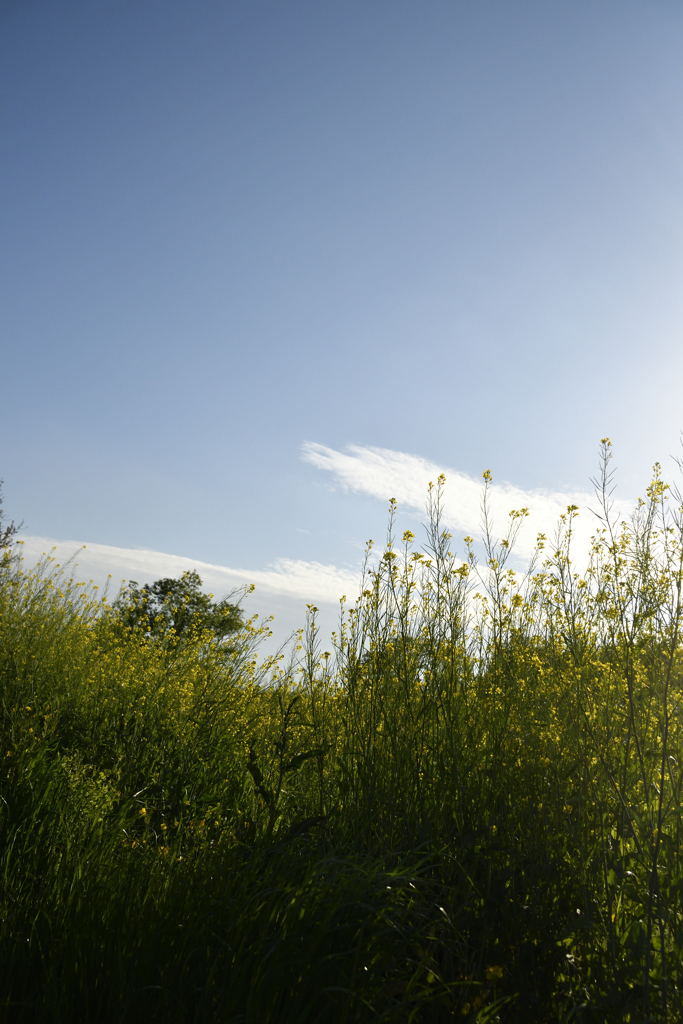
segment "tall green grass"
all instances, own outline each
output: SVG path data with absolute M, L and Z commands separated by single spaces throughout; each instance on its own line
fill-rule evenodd
M 681 756 L 683 522 L 680 498 L 656 475 L 629 523 L 616 523 L 610 509 L 610 445 L 605 441 L 598 484 L 602 519 L 583 565 L 572 550 L 577 508 L 568 508 L 552 541 L 542 537 L 527 573 L 513 572 L 510 555 L 526 510 L 512 512 L 508 532 L 498 542 L 488 514 L 488 473 L 483 483 L 484 559 L 478 564 L 471 542 L 462 561 L 455 558 L 442 519 L 443 478 L 429 488 L 427 545 L 417 552 L 412 534 L 394 537 L 394 504 L 386 548 L 366 569 L 359 598 L 343 615 L 330 652 L 322 649 L 312 606 L 289 662 L 255 658 L 261 633 L 251 621 L 227 649 L 208 634 L 157 641 L 125 626 L 125 618 L 47 560 L 32 571 L 8 553 L 0 571 L 0 869 L 0 1004 L 4 1021 L 96 1022 L 479 1021 L 679 1021 L 683 1019 Z

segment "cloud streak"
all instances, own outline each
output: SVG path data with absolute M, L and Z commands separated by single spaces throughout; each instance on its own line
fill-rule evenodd
M 341 487 L 386 501 L 393 496 L 403 508 L 415 513 L 424 513 L 428 483 L 444 473 L 447 481 L 445 489 L 445 522 L 450 530 L 477 538 L 481 535 L 482 512 L 482 482 L 463 473 L 414 455 L 388 449 L 359 445 L 349 445 L 342 451 L 313 442 L 305 442 L 302 448 L 302 458 L 308 463 L 330 474 Z M 520 533 L 517 548 L 518 554 L 528 557 L 533 549 L 537 533 L 541 532 L 552 538 L 560 516 L 570 504 L 579 506 L 580 512 L 577 528 L 577 540 L 581 546 L 586 544 L 599 523 L 590 510 L 599 507 L 595 495 L 589 492 L 571 491 L 525 490 L 509 483 L 493 483 L 490 489 L 490 510 L 498 537 L 505 533 L 511 510 L 525 507 L 530 509 L 530 515 Z M 622 502 L 618 509 L 620 515 L 627 515 L 632 505 Z
M 111 574 L 111 588 L 116 591 L 122 580 L 134 579 L 140 583 L 150 582 L 161 577 L 181 575 L 186 570 L 198 571 L 205 586 L 219 596 L 246 585 L 255 584 L 258 593 L 316 603 L 337 603 L 342 594 L 355 595 L 359 584 L 359 573 L 325 564 L 281 558 L 262 570 L 237 569 L 146 549 L 128 549 L 94 543 L 84 546 L 76 541 L 61 541 L 35 536 L 24 536 L 22 553 L 27 564 L 35 564 L 43 554 L 53 554 L 59 564 L 72 557 L 73 578 L 91 580 L 102 587 Z
M 257 591 L 249 603 L 266 614 L 274 613 L 280 636 L 303 624 L 306 603 L 318 604 L 327 628 L 334 628 L 340 596 L 345 595 L 353 602 L 359 591 L 360 571 L 317 562 L 281 558 L 262 569 L 233 568 L 148 549 L 132 549 L 92 543 L 84 547 L 81 542 L 26 535 L 22 539 L 22 552 L 27 565 L 33 565 L 45 554 L 53 554 L 61 565 L 71 558 L 71 575 L 78 580 L 91 580 L 101 587 L 108 583 L 113 595 L 124 580 L 136 580 L 142 584 L 167 576 L 177 577 L 187 570 L 199 572 L 205 587 L 220 598 L 253 583 Z M 450 530 L 459 535 L 472 534 L 477 540 L 481 533 L 482 482 L 461 472 L 414 455 L 382 448 L 352 444 L 341 451 L 313 442 L 305 442 L 301 455 L 307 463 L 329 474 L 337 486 L 385 501 L 394 496 L 404 511 L 423 518 L 428 484 L 443 472 L 446 476 L 444 521 Z M 576 531 L 577 549 L 587 550 L 587 542 L 598 524 L 589 509 L 598 507 L 595 496 L 588 492 L 569 491 L 525 490 L 508 483 L 495 483 L 490 488 L 490 506 L 497 537 L 505 533 L 511 509 L 528 507 L 531 513 L 519 536 L 516 551 L 524 559 L 532 552 L 538 531 L 552 537 L 559 517 L 570 503 L 578 505 L 581 511 Z M 618 511 L 623 517 L 634 506 L 622 502 Z

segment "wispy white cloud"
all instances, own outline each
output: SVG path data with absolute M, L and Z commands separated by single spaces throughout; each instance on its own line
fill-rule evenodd
M 42 554 L 53 554 L 59 564 L 71 559 L 73 578 L 92 580 L 99 586 L 103 586 L 111 574 L 111 587 L 115 592 L 123 580 L 135 579 L 140 584 L 168 576 L 178 576 L 187 570 L 197 570 L 206 587 L 219 596 L 246 585 L 255 584 L 257 591 L 266 595 L 298 599 L 302 602 L 336 603 L 343 594 L 354 595 L 358 588 L 359 574 L 336 566 L 283 558 L 260 570 L 232 568 L 151 550 L 122 548 L 94 543 L 83 545 L 73 541 L 61 541 L 35 536 L 24 536 L 22 551 L 27 564 L 35 564 Z
M 78 542 L 23 535 L 22 553 L 27 566 L 35 565 L 43 554 L 52 554 L 62 566 L 70 558 L 69 574 L 76 580 L 92 581 L 101 588 L 108 584 L 111 596 L 115 596 L 122 582 L 133 580 L 143 584 L 165 577 L 178 577 L 186 570 L 196 570 L 201 577 L 205 588 L 219 599 L 253 583 L 257 590 L 245 600 L 244 608 L 249 617 L 258 611 L 261 620 L 272 617 L 270 627 L 274 635 L 263 647 L 264 652 L 274 651 L 305 623 L 306 605 L 313 602 L 320 609 L 317 617 L 322 642 L 327 643 L 331 631 L 338 627 L 339 600 L 344 594 L 353 602 L 359 591 L 360 573 L 333 565 L 282 558 L 263 569 L 236 569 L 152 550 L 129 549 L 93 543 L 84 546 Z
M 344 594 L 353 602 L 359 591 L 360 571 L 328 564 L 282 558 L 261 569 L 232 568 L 147 549 L 134 549 L 23 535 L 23 555 L 28 565 L 35 564 L 43 553 L 53 553 L 59 563 L 71 559 L 71 573 L 76 579 L 91 580 L 102 588 L 110 577 L 110 591 L 115 594 L 123 580 L 135 580 L 142 584 L 189 570 L 198 571 L 206 588 L 219 598 L 252 583 L 257 587 L 254 597 L 249 599 L 248 610 L 258 609 L 264 615 L 275 614 L 279 640 L 303 623 L 306 603 L 318 604 L 326 633 L 335 626 L 339 598 Z M 341 451 L 308 441 L 301 452 L 306 462 L 328 473 L 340 487 L 375 497 L 384 502 L 393 496 L 408 513 L 423 516 L 428 484 L 443 472 L 447 479 L 445 490 L 445 523 L 454 533 L 480 536 L 482 482 L 456 470 L 407 453 L 354 444 Z M 532 551 L 537 533 L 553 534 L 559 517 L 570 503 L 581 508 L 576 538 L 580 545 L 587 541 L 598 522 L 588 509 L 598 506 L 594 495 L 589 492 L 525 490 L 508 483 L 494 483 L 490 490 L 490 507 L 498 535 L 504 534 L 511 509 L 529 507 L 531 514 L 520 535 L 516 552 L 524 558 Z M 619 510 L 622 515 L 628 514 L 632 504 L 622 503 Z
M 481 532 L 482 482 L 461 472 L 413 455 L 388 449 L 352 444 L 341 451 L 313 442 L 306 442 L 301 450 L 303 459 L 315 467 L 330 473 L 341 487 L 364 493 L 385 501 L 393 497 L 405 509 L 419 513 L 424 513 L 428 483 L 444 473 L 447 481 L 445 489 L 445 521 L 449 529 L 478 538 Z M 542 532 L 552 537 L 560 516 L 570 504 L 579 506 L 580 512 L 577 528 L 577 542 L 585 543 L 598 524 L 590 509 L 598 508 L 594 493 L 574 491 L 525 490 L 507 482 L 494 482 L 490 489 L 490 510 L 498 535 L 504 534 L 511 509 L 528 508 L 531 513 L 520 534 L 516 551 L 526 557 L 533 549 L 537 533 Z M 623 515 L 629 513 L 630 503 L 622 503 L 617 510 Z

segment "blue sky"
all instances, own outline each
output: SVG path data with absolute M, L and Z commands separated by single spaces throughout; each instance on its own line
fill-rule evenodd
M 99 545 L 98 573 L 110 559 L 117 580 L 135 551 L 160 552 L 146 564 L 152 579 L 188 559 L 262 579 L 262 603 L 299 611 L 309 582 L 313 600 L 355 574 L 366 538 L 384 536 L 386 500 L 397 491 L 407 515 L 419 519 L 419 494 L 436 467 L 450 475 L 448 498 L 455 534 L 465 532 L 472 504 L 468 481 L 485 469 L 547 516 L 569 495 L 586 495 L 600 436 L 612 436 L 623 498 L 643 492 L 651 463 L 678 450 L 683 367 L 683 6 L 673 2 L 525 2 L 521 0 L 310 2 L 26 2 L 0 4 L 2 402 L 0 408 L 5 508 L 26 525 L 27 553 L 50 539 Z

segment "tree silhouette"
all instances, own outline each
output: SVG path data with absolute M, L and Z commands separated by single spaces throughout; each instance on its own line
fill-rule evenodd
M 185 571 L 180 579 L 164 578 L 141 587 L 134 580 L 121 592 L 114 605 L 114 609 L 125 625 L 135 629 L 141 629 L 146 636 L 162 640 L 180 639 L 208 630 L 220 643 L 243 626 L 243 614 L 241 608 L 225 599 L 216 603 L 211 596 L 201 590 L 202 580 L 196 571 Z

